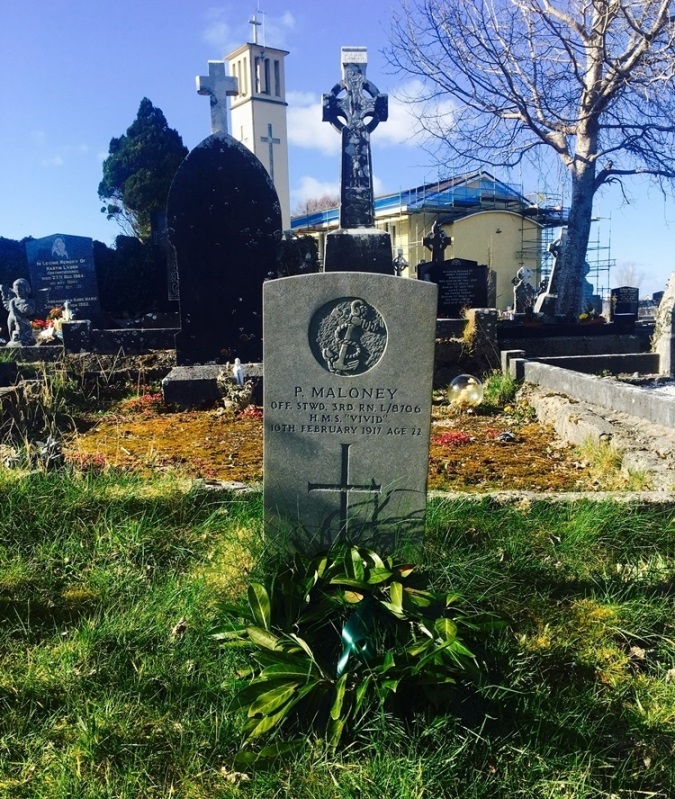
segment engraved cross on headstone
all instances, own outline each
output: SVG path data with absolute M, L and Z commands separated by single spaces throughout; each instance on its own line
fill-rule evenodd
M 211 112 L 211 134 L 219 133 L 228 134 L 227 112 L 227 97 L 238 95 L 238 82 L 236 77 L 225 75 L 225 61 L 209 60 L 209 76 L 196 76 L 197 94 L 209 96 Z
M 270 177 L 274 183 L 274 152 L 273 148 L 274 144 L 280 144 L 282 140 L 273 137 L 273 128 L 271 122 L 268 125 L 268 135 L 259 137 L 261 142 L 269 144 L 269 155 Z
M 431 234 L 423 238 L 423 245 L 432 251 L 432 263 L 443 263 L 445 259 L 444 252 L 446 248 L 450 245 L 452 240 L 447 235 L 436 219 L 433 224 Z
M 340 228 L 374 227 L 374 201 L 370 146 L 370 135 L 380 122 L 388 119 L 388 97 L 379 93 L 373 83 L 366 78 L 367 52 L 365 47 L 342 47 L 343 79 L 327 94 L 323 95 L 323 121 L 329 122 L 342 136 L 341 202 L 340 211 Z
M 349 496 L 353 493 L 360 493 L 377 494 L 381 493 L 381 485 L 376 484 L 373 478 L 367 486 L 349 483 L 349 474 L 350 444 L 341 444 L 341 472 L 340 483 L 332 484 L 326 484 L 308 483 L 308 492 L 316 491 L 335 492 L 340 492 L 340 506 L 339 513 L 340 535 L 348 536 L 348 526 L 349 522 L 348 513 Z

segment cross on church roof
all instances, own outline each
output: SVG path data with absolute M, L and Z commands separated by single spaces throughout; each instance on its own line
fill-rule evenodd
M 209 76 L 196 76 L 197 94 L 209 96 L 211 112 L 211 133 L 228 134 L 227 109 L 227 96 L 236 96 L 238 92 L 238 82 L 236 77 L 225 75 L 225 61 L 209 60 Z
M 249 22 L 252 26 L 253 30 L 253 43 L 258 45 L 258 38 L 257 31 L 258 27 L 262 26 L 264 22 L 257 20 L 257 14 L 262 14 L 264 17 L 264 12 L 261 12 L 258 7 L 256 14 L 253 15 Z

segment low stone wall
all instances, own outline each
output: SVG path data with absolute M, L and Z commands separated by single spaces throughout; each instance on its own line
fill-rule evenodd
M 535 361 L 521 361 L 523 381 L 537 385 L 548 390 L 564 394 L 569 397 L 640 418 L 655 424 L 670 428 L 675 427 L 675 397 L 656 393 L 650 390 L 612 380 L 597 377 Z

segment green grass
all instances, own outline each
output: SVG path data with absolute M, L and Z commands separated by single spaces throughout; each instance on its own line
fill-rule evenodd
M 511 624 L 494 636 L 484 653 L 486 680 L 478 690 L 458 693 L 454 714 L 402 720 L 375 712 L 353 741 L 335 754 L 310 738 L 296 755 L 243 781 L 234 772 L 233 759 L 241 743 L 241 718 L 227 712 L 247 656 L 241 650 L 224 650 L 209 635 L 223 620 L 222 604 L 236 602 L 245 594 L 248 575 L 265 569 L 259 495 L 221 495 L 167 479 L 150 481 L 122 475 L 20 474 L 1 471 L 0 478 L 0 795 L 1 799 L 286 797 L 313 799 L 380 797 L 428 797 L 566 799 L 631 799 L 675 796 L 675 508 L 589 503 L 554 506 L 543 503 L 515 507 L 436 501 L 430 507 L 423 557 L 437 586 L 460 591 L 474 607 L 499 611 Z

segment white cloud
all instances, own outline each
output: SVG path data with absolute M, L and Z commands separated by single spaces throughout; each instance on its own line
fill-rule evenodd
M 340 150 L 340 137 L 329 124 L 322 121 L 322 106 L 320 98 L 315 94 L 304 92 L 289 92 L 287 97 L 288 105 L 288 132 L 290 144 L 307 149 L 317 150 L 326 155 L 337 155 Z M 422 105 L 414 102 L 421 95 L 421 83 L 413 81 L 399 87 L 389 95 L 389 116 L 387 121 L 379 125 L 373 135 L 372 142 L 379 147 L 391 147 L 400 146 L 415 147 L 419 145 L 424 135 L 417 120 L 422 111 Z M 437 107 L 436 111 L 446 115 L 451 113 L 451 103 L 445 103 Z
M 317 199 L 327 195 L 330 196 L 339 195 L 340 189 L 339 182 L 330 182 L 320 181 L 310 176 L 302 176 L 300 180 L 298 188 L 290 190 L 292 206 L 297 206 L 310 199 Z
M 231 16 L 229 8 L 219 8 L 211 7 L 204 15 L 207 22 L 206 26 L 202 32 L 202 38 L 221 56 L 232 51 L 244 41 L 243 34 L 243 26 L 232 27 L 227 18 Z
M 445 129 L 453 114 L 453 105 L 450 100 L 432 101 L 422 101 L 426 90 L 420 80 L 412 80 L 395 88 L 390 94 L 389 101 L 389 120 L 383 126 L 383 137 L 388 140 L 388 144 L 404 144 L 408 146 L 416 146 L 429 137 L 429 133 L 423 130 L 418 119 L 425 118 L 429 124 L 433 120 L 442 120 Z
M 317 150 L 326 155 L 339 155 L 341 138 L 328 123 L 322 122 L 322 105 L 317 95 L 304 92 L 290 92 L 287 94 L 288 110 L 287 115 L 289 144 L 303 148 Z
M 32 141 L 36 144 L 43 145 L 46 141 L 47 137 L 45 131 L 39 130 L 34 130 L 36 131 L 31 131 L 30 136 Z

